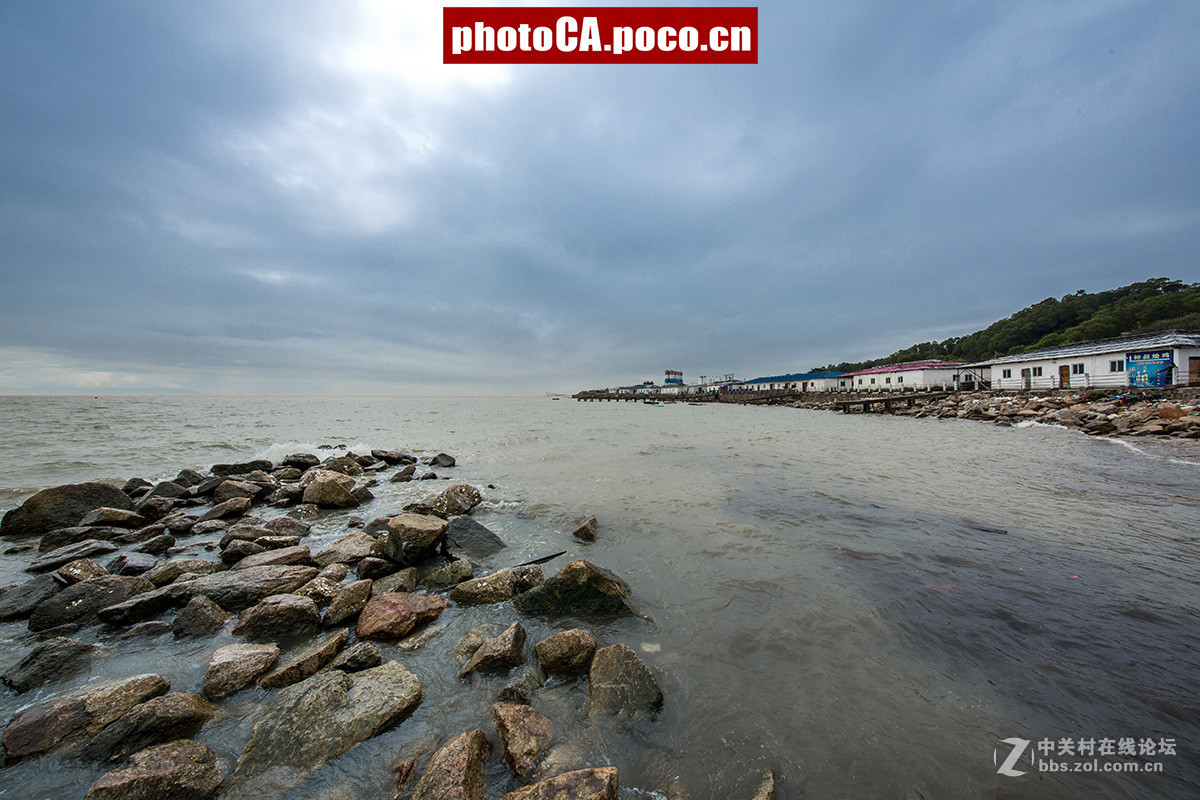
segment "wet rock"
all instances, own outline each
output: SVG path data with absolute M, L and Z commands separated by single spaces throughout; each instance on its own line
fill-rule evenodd
M 483 731 L 475 730 L 458 735 L 451 739 L 434 754 L 413 790 L 412 800 L 484 800 L 483 765 L 490 750 L 490 746 Z
M 146 525 L 148 521 L 139 514 L 130 509 L 106 507 L 101 507 L 93 510 L 80 519 L 78 524 L 82 527 L 93 526 L 107 526 L 131 529 L 142 527 Z
M 450 593 L 450 597 L 454 602 L 462 604 L 482 604 L 503 602 L 540 585 L 545 581 L 540 565 L 529 565 L 502 569 L 489 575 L 465 581 L 454 587 Z
M 146 495 L 148 497 L 160 497 L 168 499 L 172 499 L 181 498 L 186 496 L 188 487 L 173 481 L 162 481 L 152 487 Z
M 439 517 L 420 514 L 404 513 L 388 519 L 387 533 L 383 543 L 386 556 L 401 566 L 410 566 L 434 552 L 448 528 L 448 523 Z
M 78 559 L 90 558 L 112 552 L 118 549 L 117 545 L 104 541 L 89 539 L 59 548 L 44 554 L 29 565 L 25 571 L 34 573 L 49 572 Z
M 140 637 L 154 637 L 164 635 L 171 632 L 171 625 L 165 621 L 159 620 L 150 620 L 135 624 L 127 628 L 120 633 L 121 639 Z
M 129 552 L 120 555 L 110 561 L 106 566 L 107 571 L 114 575 L 141 575 L 158 565 L 159 559 L 153 555 L 134 552 Z
M 193 596 L 179 613 L 173 622 L 172 629 L 176 638 L 211 636 L 221 629 L 229 618 L 228 614 L 209 598 L 204 596 Z
M 445 535 L 445 541 L 450 549 L 472 559 L 483 559 L 505 548 L 505 543 L 485 526 L 468 516 L 461 516 L 451 519 Z
M 113 541 L 117 537 L 127 532 L 125 529 L 108 526 L 75 526 L 52 530 L 41 537 L 38 548 L 39 553 L 46 553 L 60 548 L 87 540 Z
M 133 507 L 132 501 L 126 494 L 115 487 L 101 482 L 63 485 L 43 490 L 33 495 L 18 507 L 7 512 L 0 521 L 0 536 L 8 537 L 21 536 L 41 536 L 56 529 L 77 526 L 82 518 L 96 508 L 105 507 L 129 510 Z
M 95 621 L 101 609 L 123 602 L 140 593 L 152 590 L 154 585 L 142 577 L 105 576 L 80 582 L 64 589 L 39 605 L 30 616 L 29 629 L 36 632 L 46 630 L 67 624 L 83 627 Z
M 375 537 L 360 531 L 355 531 L 335 541 L 317 552 L 313 557 L 314 562 L 319 566 L 323 567 L 336 562 L 352 565 L 371 555 L 372 549 L 376 542 Z
M 177 503 L 182 502 L 161 497 L 145 497 L 135 503 L 134 511 L 152 524 L 157 522 L 171 514 Z
M 319 575 L 298 589 L 293 593 L 310 598 L 320 607 L 328 605 L 343 587 L 337 583 Z
M 372 597 L 393 592 L 414 592 L 416 587 L 416 569 L 410 567 L 384 576 L 374 580 L 372 586 Z M 361 570 L 362 563 L 360 562 L 359 577 L 366 577 Z
M 239 612 L 253 605 L 268 596 L 287 593 L 302 586 L 317 575 L 317 571 L 314 567 L 298 566 L 261 566 L 202 576 L 189 584 L 192 595 L 205 595 L 229 612 Z
M 589 709 L 591 713 L 617 716 L 635 720 L 647 717 L 662 709 L 663 695 L 651 670 L 630 647 L 623 644 L 615 644 L 596 651 L 591 664 L 589 675 Z
M 165 554 L 172 547 L 176 544 L 176 539 L 173 535 L 166 533 L 156 535 L 133 548 L 132 552 L 161 556 Z
M 251 508 L 251 501 L 244 497 L 236 497 L 215 505 L 208 511 L 200 517 L 200 523 L 215 520 L 226 520 L 240 517 L 246 514 Z
M 339 583 L 347 577 L 349 573 L 349 567 L 344 564 L 336 562 L 322 568 L 317 577 L 326 579 L 336 583 Z
M 271 531 L 275 535 L 305 537 L 311 533 L 311 526 L 306 522 L 287 516 L 283 516 L 270 520 L 263 525 L 264 528 Z
M 93 560 L 84 558 L 72 561 L 56 570 L 55 574 L 66 584 L 75 584 L 83 581 L 108 575 L 109 571 L 102 567 Z
M 178 739 L 191 738 L 215 715 L 216 709 L 209 702 L 194 694 L 175 692 L 151 699 L 134 707 L 101 731 L 83 746 L 81 753 L 86 758 L 97 761 L 113 761 L 122 759 L 144 748 Z
M 113 626 L 126 626 L 155 617 L 169 609 L 184 605 L 188 600 L 188 592 L 185 586 L 168 585 L 164 587 L 146 589 L 123 601 L 98 609 L 97 616 L 100 620 Z
M 94 645 L 62 637 L 55 637 L 40 643 L 18 664 L 0 678 L 4 685 L 19 694 L 49 683 L 64 680 L 88 669 L 93 655 L 98 648 Z
M 205 536 L 225 531 L 229 524 L 224 519 L 208 519 L 201 521 L 197 521 L 190 530 L 191 534 L 195 536 Z
M 186 574 L 205 575 L 229 569 L 224 563 L 200 559 L 172 559 L 154 568 L 142 576 L 158 587 L 172 583 L 182 575 Z
M 320 460 L 316 455 L 308 453 L 289 454 L 282 460 L 281 465 L 287 467 L 292 467 L 304 471 L 316 466 L 320 464 Z
M 363 470 L 361 465 L 353 458 L 346 456 L 342 456 L 329 459 L 321 465 L 321 469 L 340 473 L 347 476 L 356 477 L 363 475 Z
M 312 635 L 321 629 L 321 618 L 313 599 L 293 594 L 275 594 L 267 597 L 254 606 L 240 613 L 232 633 L 257 641 L 273 641 L 284 638 Z
M 277 549 L 269 549 L 263 552 L 245 557 L 233 567 L 234 572 L 257 567 L 307 564 L 311 562 L 311 557 L 309 549 L 306 545 L 298 545 Z
M 597 521 L 595 516 L 591 516 L 577 524 L 572 532 L 572 536 L 577 539 L 582 541 L 589 542 L 595 541 Z
M 323 671 L 302 682 L 280 690 L 262 713 L 232 775 L 224 786 L 225 797 L 270 797 L 282 793 L 302 780 L 321 765 L 396 724 L 420 702 L 421 690 L 418 679 L 398 662 L 392 661 L 380 666 L 350 675 L 337 670 Z
M 52 574 L 44 574 L 36 577 L 5 592 L 0 598 L 0 620 L 20 619 L 29 616 L 38 606 L 60 592 L 65 586 L 63 580 Z
M 492 706 L 492 711 L 501 743 L 504 760 L 515 775 L 527 780 L 534 772 L 543 755 L 548 751 L 554 735 L 553 723 L 549 718 L 526 705 L 507 703 L 498 703 Z
M 590 800 L 618 800 L 618 770 L 614 766 L 568 772 L 557 776 L 503 795 L 499 800 Z
M 775 778 L 773 772 L 766 771 L 752 799 L 753 800 L 774 800 L 775 796 Z
M 223 550 L 221 554 L 221 562 L 227 565 L 235 565 L 247 557 L 267 552 L 266 547 L 248 539 L 234 539 Z
M 360 580 L 340 588 L 338 592 L 334 597 L 324 615 L 324 625 L 329 626 L 337 625 L 349 620 L 355 619 L 363 610 L 371 596 L 373 582 L 369 580 Z
M 166 526 L 157 523 L 153 523 L 132 531 L 125 531 L 111 539 L 114 543 L 123 545 L 143 543 L 161 535 L 166 532 Z
M 280 650 L 276 644 L 251 644 L 239 643 L 218 648 L 212 655 L 207 667 L 203 683 L 203 696 L 211 700 L 218 700 L 228 696 L 249 685 L 268 670 L 277 660 Z
M 357 565 L 356 571 L 360 579 L 379 579 L 395 573 L 398 568 L 396 564 L 388 559 L 373 556 L 369 556 L 360 560 Z M 378 541 L 375 546 L 381 549 Z
M 263 487 L 257 484 L 233 479 L 229 479 L 222 482 L 213 492 L 213 503 L 218 504 L 234 498 L 245 498 L 252 501 L 264 491 Z
M 353 495 L 354 479 L 348 475 L 328 470 L 316 470 L 308 473 L 302 479 L 301 484 L 312 475 L 305 488 L 302 496 L 303 502 L 326 508 L 344 508 L 357 506 L 359 502 Z
M 436 468 L 448 468 L 456 466 L 456 461 L 454 457 L 445 453 L 440 453 L 426 462 L 430 466 Z
M 349 635 L 348 629 L 339 629 L 308 644 L 295 653 L 290 655 L 277 665 L 275 669 L 261 679 L 260 684 L 263 688 L 279 688 L 291 685 L 312 676 L 332 661 L 345 645 Z
M 188 468 L 184 468 L 179 471 L 173 482 L 186 487 L 191 487 L 197 485 L 204 480 L 205 476 L 200 472 L 194 469 Z
M 407 465 L 392 475 L 389 479 L 390 482 L 409 482 L 413 479 L 416 469 L 415 465 Z
M 477 488 L 468 484 L 458 484 L 450 486 L 433 499 L 425 501 L 430 513 L 443 518 L 468 514 L 483 500 Z
M 437 619 L 450 603 L 440 596 L 411 593 L 392 593 L 372 597 L 359 615 L 356 632 L 359 639 L 393 639 L 405 636 L 418 626 Z
M 505 670 L 522 663 L 524 659 L 523 650 L 527 634 L 518 621 L 512 624 L 497 636 L 484 640 L 460 671 L 459 677 L 464 678 L 479 672 Z
M 541 668 L 548 673 L 570 675 L 588 671 L 597 646 L 596 637 L 587 630 L 577 628 L 553 635 L 535 644 L 535 651 Z
M 546 683 L 546 675 L 537 664 L 525 664 L 515 671 L 498 695 L 498 700 L 514 703 L 528 704 L 533 694 Z
M 378 666 L 382 663 L 382 655 L 378 647 L 368 642 L 358 642 L 336 656 L 329 664 L 329 669 L 334 669 L 349 673 L 357 672 Z
M 247 462 L 230 464 L 217 464 L 212 467 L 210 471 L 212 475 L 219 477 L 226 477 L 232 475 L 244 475 L 251 472 L 258 471 L 268 472 L 274 468 L 270 461 L 263 459 L 258 459 Z
M 443 588 L 455 585 L 471 578 L 473 574 L 473 568 L 470 562 L 464 559 L 458 558 L 443 566 L 430 572 L 426 578 L 426 584 L 435 588 Z
M 632 613 L 626 602 L 630 594 L 628 586 L 618 577 L 587 560 L 580 559 L 571 562 L 544 583 L 515 598 L 514 605 L 521 613 L 549 615 L 623 615 Z
M 128 764 L 106 774 L 93 784 L 83 800 L 158 800 L 165 797 L 174 800 L 211 800 L 220 788 L 221 773 L 216 754 L 206 745 L 188 739 L 181 739 L 152 747 L 134 754 Z
M 149 491 L 155 485 L 143 478 L 138 477 L 129 479 L 122 487 L 121 491 L 132 498 L 140 496 Z
M 18 711 L 4 730 L 3 743 L 6 759 L 11 763 L 32 755 L 48 753 L 91 737 L 135 706 L 169 691 L 169 680 L 157 675 L 145 674 L 127 678 L 94 684 L 41 702 Z

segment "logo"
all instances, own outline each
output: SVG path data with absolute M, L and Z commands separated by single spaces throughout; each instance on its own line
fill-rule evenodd
M 1012 749 L 1000 764 L 1001 746 L 994 749 L 994 763 L 998 766 L 997 770 L 998 774 L 1013 777 L 1018 777 L 1024 775 L 1025 771 L 1014 769 L 1021 757 L 1032 742 L 1028 740 L 1019 738 L 1009 738 L 1001 740 L 1001 744 L 1009 745 Z

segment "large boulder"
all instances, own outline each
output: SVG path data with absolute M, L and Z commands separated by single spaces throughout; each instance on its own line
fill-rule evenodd
M 48 683 L 63 680 L 88 669 L 97 646 L 63 637 L 54 637 L 40 643 L 19 663 L 3 675 L 0 681 L 16 693 L 20 694 Z
M 51 752 L 91 737 L 135 706 L 167 692 L 170 686 L 168 679 L 156 675 L 144 674 L 128 678 L 92 684 L 66 694 L 51 698 L 18 711 L 3 730 L 3 746 L 6 759 L 11 763 L 28 756 Z
M 413 790 L 412 800 L 484 800 L 483 774 L 483 765 L 491 748 L 482 730 L 473 730 L 452 738 L 433 755 Z
M 0 622 L 27 617 L 41 604 L 61 591 L 66 585 L 64 580 L 52 574 L 43 574 L 8 590 L 0 597 Z
M 0 536 L 10 537 L 23 536 L 41 536 L 53 530 L 77 525 L 83 517 L 96 508 L 107 507 L 129 510 L 133 508 L 132 500 L 118 488 L 105 483 L 84 483 L 63 485 L 43 490 L 33 495 L 18 507 L 7 512 L 0 521 Z
M 385 555 L 393 561 L 402 566 L 409 566 L 434 553 L 448 527 L 448 521 L 436 516 L 410 513 L 403 513 L 388 519 L 386 536 L 382 542 Z
M 579 559 L 569 563 L 544 583 L 517 597 L 513 604 L 521 613 L 547 615 L 621 615 L 633 613 L 627 604 L 630 589 L 620 578 L 585 559 Z
M 354 478 L 344 474 L 328 470 L 313 470 L 306 474 L 302 480 L 302 486 L 307 478 L 302 497 L 303 503 L 310 503 L 321 507 L 342 508 L 358 506 L 359 502 L 352 493 L 355 487 Z
M 260 716 L 231 776 L 224 785 L 224 797 L 271 797 L 285 792 L 323 764 L 396 724 L 418 704 L 421 698 L 421 687 L 416 677 L 397 661 L 390 661 L 380 666 L 350 675 L 338 670 L 327 670 L 279 691 Z
M 279 594 L 266 597 L 256 605 L 241 612 L 232 633 L 256 641 L 277 641 L 281 639 L 312 635 L 321 629 L 321 617 L 315 603 L 311 598 L 293 594 Z
M 274 644 L 234 644 L 218 648 L 211 656 L 203 681 L 203 696 L 211 700 L 219 700 L 247 686 L 264 673 L 275 663 L 279 654 L 279 647 Z
M 460 671 L 459 678 L 465 678 L 477 672 L 485 671 L 506 670 L 523 662 L 523 650 L 527 634 L 519 622 L 515 622 L 498 635 L 484 640 Z
M 313 557 L 313 561 L 319 566 L 324 567 L 333 563 L 356 564 L 364 558 L 370 556 L 376 543 L 375 537 L 361 531 L 354 531 L 319 550 Z
M 345 644 L 349 635 L 348 629 L 339 629 L 308 644 L 291 654 L 260 680 L 260 685 L 264 688 L 279 688 L 291 685 L 312 676 L 332 661 Z
M 595 651 L 589 673 L 589 712 L 594 715 L 609 715 L 633 721 L 642 720 L 660 710 L 663 704 L 663 694 L 651 670 L 630 647 L 623 644 L 615 644 Z
M 80 582 L 64 589 L 38 606 L 30 616 L 29 629 L 36 632 L 68 624 L 83 627 L 95 621 L 100 610 L 122 602 L 138 594 L 155 588 L 148 580 L 140 577 L 106 576 Z
M 500 800 L 618 800 L 618 770 L 613 766 L 568 772 L 557 776 L 503 795 Z
M 505 761 L 514 774 L 520 778 L 527 779 L 533 774 L 541 758 L 548 750 L 553 739 L 554 731 L 553 723 L 549 718 L 526 705 L 511 703 L 497 703 L 491 708 L 501 743 Z
M 405 636 L 418 626 L 436 620 L 451 603 L 440 596 L 411 593 L 391 593 L 370 598 L 359 616 L 356 632 L 359 639 L 393 639 Z
M 502 569 L 488 575 L 464 581 L 453 588 L 448 596 L 457 604 L 486 604 L 502 602 L 541 585 L 545 580 L 540 565 L 527 565 Z
M 445 540 L 450 550 L 471 559 L 483 559 L 506 547 L 505 543 L 493 532 L 469 516 L 458 516 L 450 520 L 445 536 Z
M 97 761 L 117 761 L 145 748 L 177 739 L 193 737 L 215 714 L 217 710 L 209 702 L 194 694 L 175 692 L 151 699 L 134 707 L 101 731 L 82 747 L 82 756 Z
M 155 746 L 134 754 L 127 764 L 106 774 L 96 781 L 85 796 L 84 800 L 159 800 L 164 797 L 173 800 L 211 800 L 220 788 L 221 771 L 216 754 L 206 745 L 190 740 L 182 739 Z
M 318 572 L 316 568 L 304 566 L 259 566 L 222 573 L 217 573 L 201 576 L 189 584 L 191 594 L 207 596 L 224 609 L 231 612 L 239 612 L 271 595 L 287 593 L 299 588 L 316 576 Z
M 597 648 L 597 638 L 587 630 L 576 628 L 553 635 L 537 643 L 535 649 L 539 664 L 544 671 L 551 674 L 571 675 L 588 671 L 594 654 Z

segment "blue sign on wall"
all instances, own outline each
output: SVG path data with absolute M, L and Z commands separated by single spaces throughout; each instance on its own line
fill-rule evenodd
M 1174 361 L 1172 349 L 1126 353 L 1126 367 L 1130 386 L 1147 387 L 1160 387 L 1170 385 Z

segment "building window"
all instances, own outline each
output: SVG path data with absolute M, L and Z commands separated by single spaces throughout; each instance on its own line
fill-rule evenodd
M 1077 375 L 1084 374 L 1084 368 L 1085 366 L 1083 363 L 1071 364 L 1071 374 L 1075 374 Z
M 861 378 L 858 379 L 858 384 L 861 385 L 863 384 L 863 379 Z
M 1125 371 L 1125 364 L 1124 360 L 1114 360 L 1110 362 L 1110 372 L 1121 372 Z
M 897 379 L 897 383 L 903 384 L 903 376 L 898 376 Z
M 1033 367 L 1030 374 L 1034 377 L 1039 377 L 1043 375 L 1043 368 L 1040 366 L 1036 367 Z
M 846 381 L 844 380 L 839 381 L 839 387 L 845 387 L 846 385 Z
M 1002 369 L 1002 378 L 1011 378 L 1012 374 L 1012 369 Z
M 891 382 L 891 377 L 887 377 L 886 379 L 885 377 L 885 383 L 890 384 Z
M 873 385 L 876 383 L 876 379 L 875 378 L 871 378 L 870 380 L 870 384 Z

